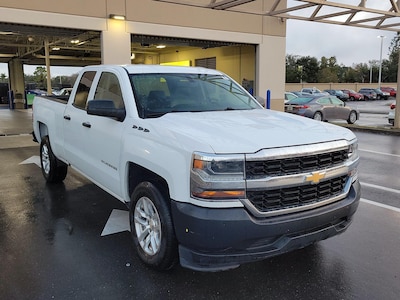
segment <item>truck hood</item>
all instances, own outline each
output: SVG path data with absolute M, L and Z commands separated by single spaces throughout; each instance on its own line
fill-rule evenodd
M 174 137 L 175 142 L 187 146 L 191 144 L 197 148 L 200 144 L 216 153 L 253 153 L 262 149 L 318 143 L 337 140 L 351 140 L 356 137 L 350 130 L 334 125 L 286 113 L 261 109 L 252 110 L 223 111 L 213 112 L 196 112 L 170 113 L 153 120 L 152 132 L 158 132 L 160 137 Z M 202 149 L 192 149 L 202 151 Z

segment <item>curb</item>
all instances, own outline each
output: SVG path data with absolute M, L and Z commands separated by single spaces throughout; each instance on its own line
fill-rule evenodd
M 363 132 L 367 132 L 381 134 L 385 134 L 389 135 L 400 136 L 400 129 L 392 128 L 372 127 L 366 126 L 362 126 L 345 124 L 333 123 L 336 125 L 340 126 L 345 127 L 351 130 Z

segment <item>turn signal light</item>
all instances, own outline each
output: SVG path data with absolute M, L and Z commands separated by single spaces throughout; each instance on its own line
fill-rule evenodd
M 227 199 L 232 198 L 236 199 L 240 198 L 244 198 L 244 191 L 242 190 L 228 190 L 224 191 L 206 190 L 205 191 L 199 192 L 192 192 L 193 196 L 201 198 L 210 199 Z

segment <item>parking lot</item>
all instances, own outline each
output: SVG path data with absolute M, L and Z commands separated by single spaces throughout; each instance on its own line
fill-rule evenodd
M 247 264 L 230 271 L 214 273 L 201 273 L 177 267 L 169 272 L 157 272 L 144 266 L 135 255 L 127 225 L 127 209 L 120 202 L 104 192 L 75 172 L 70 170 L 64 184 L 46 185 L 38 165 L 39 146 L 32 142 L 29 133 L 30 111 L 5 112 L 0 110 L 0 120 L 9 125 L 1 127 L 0 146 L 1 165 L 0 238 L 0 299 L 15 299 L 185 299 L 397 299 L 400 292 L 400 259 L 398 253 L 400 246 L 400 180 L 397 175 L 400 164 L 400 139 L 397 135 L 379 134 L 372 130 L 357 131 L 361 160 L 359 176 L 363 189 L 361 202 L 353 223 L 345 233 L 304 249 L 259 262 Z M 385 102 L 348 104 L 359 105 L 363 116 L 372 115 L 366 127 L 386 127 L 385 113 L 370 110 L 385 109 Z

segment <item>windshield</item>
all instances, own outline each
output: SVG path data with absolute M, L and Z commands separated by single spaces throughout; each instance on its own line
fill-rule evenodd
M 159 117 L 167 113 L 184 112 L 198 112 L 209 111 L 258 109 L 262 108 L 250 94 L 249 94 L 241 87 L 226 76 L 222 75 L 192 74 L 130 74 L 130 78 L 135 96 L 138 111 L 141 118 Z

